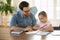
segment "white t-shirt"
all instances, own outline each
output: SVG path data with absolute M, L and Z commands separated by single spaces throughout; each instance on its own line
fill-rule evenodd
M 41 27 L 47 27 L 52 24 L 48 21 L 45 23 L 40 22 L 37 24 Z

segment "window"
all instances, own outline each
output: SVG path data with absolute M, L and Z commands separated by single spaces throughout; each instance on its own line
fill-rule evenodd
M 56 19 L 60 19 L 60 0 L 57 0 L 56 4 L 57 2 L 56 7 L 56 17 L 57 15 Z
M 48 16 L 48 19 L 52 22 L 53 26 L 58 26 L 60 23 L 60 0 L 35 0 L 35 4 L 38 9 L 38 13 L 37 14 L 41 11 L 46 11 Z M 37 18 L 37 17 L 36 16 L 36 18 Z
M 46 11 L 48 16 L 48 19 L 53 19 L 53 0 L 35 0 L 35 4 L 38 9 L 38 12 L 42 11 Z

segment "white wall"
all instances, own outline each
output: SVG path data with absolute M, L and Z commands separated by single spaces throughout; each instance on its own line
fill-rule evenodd
M 56 0 L 54 0 L 52 1 L 52 0 L 41 0 L 41 1 L 40 0 L 12 0 L 12 4 L 14 7 L 17 7 L 21 1 L 26 1 L 30 3 L 30 6 L 36 6 L 38 8 L 39 11 L 45 10 L 47 13 L 50 13 L 48 15 L 49 16 L 49 19 L 55 27 L 57 25 L 57 26 L 60 24 L 60 19 L 58 20 L 58 19 L 56 19 L 56 3 L 55 3 L 56 2 Z M 0 1 L 5 1 L 5 0 L 0 0 Z M 52 4 L 55 4 L 55 5 Z M 54 2 L 52 3 L 52 2 Z M 52 6 L 54 6 L 52 7 Z M 53 7 L 55 7 L 53 8 Z M 54 11 L 52 12 L 52 11 Z M 52 6 L 51 5 L 52 5 Z M 45 9 L 46 8 L 46 9 Z M 37 13 L 38 13 L 38 12 Z M 51 19 L 50 19 L 51 18 Z

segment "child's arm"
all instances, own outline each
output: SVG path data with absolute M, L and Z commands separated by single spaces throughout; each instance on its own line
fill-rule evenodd
M 48 27 L 44 27 L 40 30 L 45 31 L 53 32 L 53 28 L 51 23 Z

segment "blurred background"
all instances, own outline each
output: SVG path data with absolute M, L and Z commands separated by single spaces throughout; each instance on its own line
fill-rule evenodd
M 41 12 L 41 11 L 46 11 L 47 15 L 48 15 L 48 19 L 49 19 L 49 21 L 51 21 L 52 24 L 54 28 L 54 32 L 50 34 L 52 34 L 47 36 L 47 40 L 60 40 L 60 26 L 59 25 L 60 25 L 60 0 L 0 0 L 0 40 L 13 40 L 14 39 L 14 40 L 17 39 L 18 40 L 19 39 L 20 40 L 19 37 L 20 37 L 20 35 L 16 36 L 16 38 L 14 38 L 14 36 L 13 37 L 10 35 L 10 29 L 9 29 L 9 26 L 12 16 L 15 12 L 19 11 L 19 4 L 21 1 L 27 1 L 30 4 L 31 10 L 30 11 L 31 11 L 31 13 L 33 13 L 35 16 L 37 20 L 37 22 L 39 22 L 39 20 L 38 20 L 38 16 L 37 16 L 39 12 Z M 40 36 L 37 36 L 37 35 L 33 36 L 31 38 L 33 38 L 33 40 L 37 40 L 37 39 L 40 40 L 41 39 Z M 25 40 L 23 37 L 22 40 L 24 39 Z M 24 35 L 23 36 L 24 36 Z M 25 35 L 26 36 L 26 35 Z M 27 35 L 28 36 L 28 35 Z M 18 37 L 19 36 L 19 37 Z M 13 39 L 12 39 L 13 38 Z
M 3 4 L 1 4 L 2 1 L 2 2 L 7 4 L 7 8 L 6 9 L 4 9 L 5 11 L 1 12 L 1 9 L 0 9 L 0 25 L 4 25 L 5 27 L 9 26 L 10 21 L 12 16 L 14 12 L 15 13 L 16 11 L 19 11 L 19 4 L 21 1 L 27 1 L 30 5 L 32 13 L 34 13 L 34 14 L 37 20 L 38 20 L 38 16 L 37 16 L 40 11 L 46 11 L 47 12 L 48 18 L 51 22 L 53 26 L 53 27 L 58 27 L 60 25 L 60 0 L 10 0 L 10 2 L 8 0 L 0 0 L 0 6 L 3 5 Z M 8 12 L 6 12 L 6 9 L 7 9 Z M 5 5 L 5 4 L 4 4 Z M 3 7 L 4 8 L 4 7 Z

